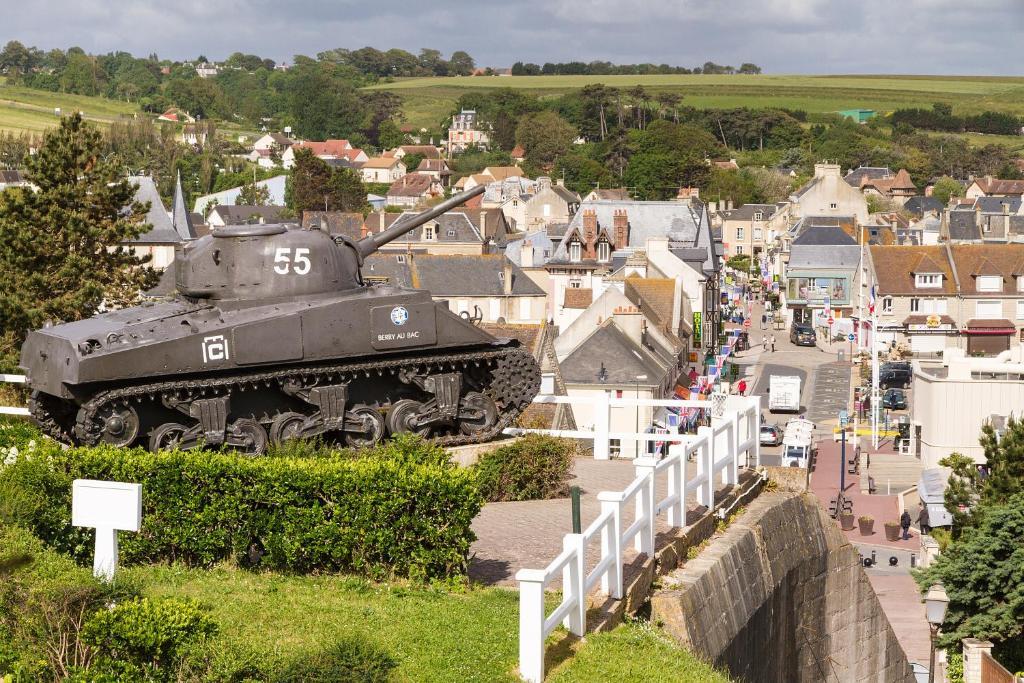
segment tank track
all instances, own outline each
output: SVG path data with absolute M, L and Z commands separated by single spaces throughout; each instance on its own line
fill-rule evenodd
M 48 436 L 60 442 L 69 444 L 74 443 L 73 433 L 74 417 L 74 410 L 68 410 L 67 404 L 61 400 L 33 390 L 28 401 L 28 410 L 36 425 Z M 65 412 L 63 422 L 59 417 L 60 412 Z
M 95 418 L 106 405 L 156 399 L 168 393 L 190 396 L 228 389 L 254 389 L 258 386 L 277 387 L 290 380 L 307 382 L 321 378 L 327 380 L 358 374 L 383 376 L 387 373 L 396 374 L 402 369 L 447 368 L 451 371 L 485 363 L 491 366 L 493 381 L 483 389 L 499 405 L 499 418 L 491 428 L 471 435 L 456 434 L 437 436 L 432 440 L 445 447 L 484 442 L 500 434 L 530 403 L 540 388 L 540 369 L 532 355 L 520 347 L 506 347 L 497 349 L 382 361 L 298 367 L 255 373 L 198 379 L 164 381 L 106 390 L 97 394 L 82 405 L 77 416 L 72 440 L 39 402 L 33 415 L 47 433 L 60 441 L 93 446 L 100 441 L 102 428 Z

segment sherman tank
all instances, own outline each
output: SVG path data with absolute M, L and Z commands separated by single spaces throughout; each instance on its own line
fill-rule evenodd
M 532 355 L 513 340 L 494 338 L 422 290 L 363 283 L 360 267 L 365 257 L 482 191 L 482 186 L 456 196 L 421 214 L 358 240 L 331 236 L 323 231 L 265 224 L 223 228 L 177 248 L 173 266 L 176 290 L 173 297 L 31 332 L 21 350 L 21 362 L 31 393 L 29 408 L 36 423 L 55 439 L 71 444 L 145 445 L 152 450 L 224 446 L 259 454 L 272 442 L 320 436 L 355 446 L 370 446 L 390 434 L 412 432 L 449 445 L 483 442 L 497 435 L 525 409 L 539 390 L 540 371 Z

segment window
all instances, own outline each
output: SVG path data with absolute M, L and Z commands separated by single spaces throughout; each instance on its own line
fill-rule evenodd
M 991 223 L 988 219 L 983 222 L 983 233 L 990 233 L 991 231 Z
M 433 226 L 426 226 L 424 229 L 424 240 L 430 241 L 435 239 L 435 234 Z
M 449 229 L 446 233 L 448 237 L 455 237 L 457 232 L 453 229 Z
M 977 277 L 976 287 L 978 292 L 998 292 L 1002 291 L 1002 276 L 994 276 L 986 275 Z
M 832 203 L 830 203 L 830 209 L 834 210 L 838 209 L 838 204 L 834 202 Z
M 913 313 L 919 312 L 920 308 L 921 300 L 913 297 L 910 301 L 910 311 Z
M 400 254 L 396 255 L 396 262 L 400 264 L 402 264 L 406 263 L 406 256 L 403 254 Z
M 744 240 L 745 238 L 745 229 L 742 227 L 737 227 L 736 230 L 736 239 L 739 240 Z
M 615 390 L 615 398 L 619 399 L 623 398 L 623 390 Z
M 915 276 L 915 286 L 918 288 L 941 288 L 942 284 L 942 275 L 937 273 L 917 273 Z
M 980 300 L 976 302 L 976 318 L 985 319 L 998 319 L 1002 317 L 1002 302 L 998 300 Z
M 611 251 L 609 243 L 603 241 L 598 244 L 597 255 L 598 253 L 598 261 L 605 262 L 609 261 L 610 257 Z
M 763 213 L 761 212 L 755 212 L 753 218 L 754 221 L 762 221 L 763 219 Z
M 763 238 L 763 230 L 760 228 L 753 228 L 753 239 L 756 241 L 761 241 Z
M 609 454 L 611 457 L 620 456 L 621 454 L 621 443 L 620 439 L 609 439 Z
M 574 241 L 570 243 L 569 253 L 570 251 L 570 260 L 573 262 L 580 262 L 582 255 L 582 244 L 578 241 Z
M 1024 299 L 1020 300 L 1017 300 L 1016 305 L 1016 319 L 1021 320 L 1019 319 L 1024 319 Z
M 580 289 L 582 286 L 582 282 L 580 278 L 576 277 L 569 280 L 569 287 L 575 289 Z
M 893 309 L 893 301 L 892 297 L 883 297 L 882 300 L 881 311 L 884 313 L 891 313 Z
M 551 205 L 547 203 L 546 202 L 543 206 L 543 217 L 547 217 L 551 216 Z

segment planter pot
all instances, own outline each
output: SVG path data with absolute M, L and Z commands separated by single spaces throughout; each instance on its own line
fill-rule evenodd
M 853 514 L 841 514 L 839 517 L 840 525 L 843 530 L 850 530 L 854 529 L 855 525 L 855 518 Z
M 873 534 L 873 530 L 874 520 L 873 519 L 869 520 L 858 520 L 859 527 L 861 535 L 868 536 Z
M 899 525 L 894 523 L 885 523 L 885 535 L 887 540 L 892 541 L 896 541 L 900 539 L 901 529 Z

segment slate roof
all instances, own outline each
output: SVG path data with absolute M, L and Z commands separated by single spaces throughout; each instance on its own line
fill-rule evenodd
M 791 249 L 788 267 L 792 269 L 848 269 L 857 267 L 860 259 L 860 247 L 841 231 L 839 232 L 850 241 L 843 244 L 827 243 L 815 243 L 799 244 L 795 242 Z M 838 230 L 838 228 L 828 228 L 828 230 Z
M 543 264 L 550 258 L 554 248 L 554 243 L 549 235 L 543 229 L 526 234 L 517 239 L 508 240 L 504 249 L 504 253 L 510 260 L 518 265 L 522 266 L 522 248 L 525 243 L 533 244 L 535 263 Z
M 792 243 L 793 247 L 804 245 L 809 246 L 839 246 L 856 245 L 857 241 L 838 225 L 815 225 L 805 227 Z
M 976 197 L 974 205 L 975 209 L 980 208 L 982 213 L 1003 214 L 1003 204 L 1007 205 L 1007 211 L 1012 214 L 1017 213 L 1021 206 L 1022 200 L 1020 196 L 1008 197 L 986 197 Z
M 444 255 L 414 254 L 409 262 L 413 285 L 418 288 L 428 290 L 435 296 L 470 296 L 481 297 L 504 296 L 503 270 L 507 263 L 513 278 L 511 296 L 545 296 L 545 292 L 517 266 L 507 260 L 503 254 L 477 255 Z
M 869 251 L 880 295 L 953 295 L 957 293 L 953 271 L 948 259 L 945 245 L 924 245 L 920 246 L 870 246 Z M 919 288 L 915 286 L 915 273 L 939 272 L 943 275 L 941 288 Z
M 23 176 L 22 171 L 18 170 L 10 170 L 0 169 L 0 183 L 5 184 L 18 184 L 26 182 Z
M 363 277 L 367 279 L 374 278 L 385 278 L 388 284 L 393 286 L 409 288 L 413 287 L 412 273 L 408 262 L 411 257 L 407 254 L 399 254 L 392 252 L 376 252 L 365 258 L 361 270 Z
M 362 214 L 358 212 L 324 211 L 304 211 L 301 224 L 302 229 L 308 229 L 315 223 L 324 231 L 331 235 L 343 235 L 357 240 L 361 238 L 364 220 Z
M 173 197 L 172 214 L 171 218 L 173 227 L 180 237 L 184 240 L 190 240 L 199 237 L 194 226 L 192 217 L 185 204 L 184 199 L 184 195 L 181 184 L 180 171 L 176 177 L 175 192 Z
M 905 210 L 918 216 L 922 216 L 925 212 L 932 211 L 940 212 L 946 207 L 943 203 L 934 197 L 917 195 L 907 199 L 903 206 Z
M 284 207 L 272 206 L 228 205 L 214 207 L 210 214 L 211 216 L 215 214 L 223 220 L 225 225 L 240 225 L 252 222 L 257 222 L 272 223 L 278 222 Z
M 580 196 L 576 193 L 561 185 L 555 184 L 550 185 L 550 189 L 556 193 L 561 198 L 569 204 L 579 204 L 581 200 Z
M 183 241 L 182 236 L 175 230 L 172 220 L 163 204 L 156 186 L 152 178 L 148 176 L 133 176 L 129 180 L 136 188 L 134 200 L 141 203 L 150 202 L 150 207 L 146 215 L 146 222 L 152 226 L 150 230 L 136 238 L 127 240 L 128 243 L 141 244 L 176 244 Z
M 981 229 L 977 222 L 977 216 L 973 208 L 950 210 L 947 216 L 948 235 L 950 240 L 975 241 L 981 239 Z
M 755 213 L 759 212 L 763 214 L 763 220 L 766 220 L 773 216 L 781 207 L 775 204 L 746 204 L 738 208 L 719 212 L 719 215 L 726 220 L 735 220 L 752 221 Z
M 480 233 L 464 213 L 450 212 L 441 215 L 431 221 L 438 226 L 434 241 L 424 241 L 424 245 L 438 242 L 460 242 L 481 243 L 485 241 Z M 383 214 L 387 223 L 387 227 L 413 220 L 419 214 L 415 212 L 405 212 L 399 215 L 393 214 Z M 420 242 L 424 233 L 422 226 L 398 238 L 398 242 Z M 379 228 L 368 217 L 367 222 L 368 228 L 374 232 L 379 232 Z M 370 216 L 382 216 L 377 213 Z
M 849 171 L 844 177 L 847 183 L 854 187 L 860 188 L 863 184 L 865 180 L 874 180 L 886 178 L 890 178 L 895 174 L 887 167 L 868 167 L 863 166 Z
M 648 379 L 640 384 L 657 384 L 665 370 L 657 358 L 646 349 L 633 343 L 610 318 L 582 342 L 559 365 L 565 383 L 584 384 L 598 384 L 598 374 L 602 365 L 607 373 L 606 384 L 635 384 L 637 375 L 647 375 Z

